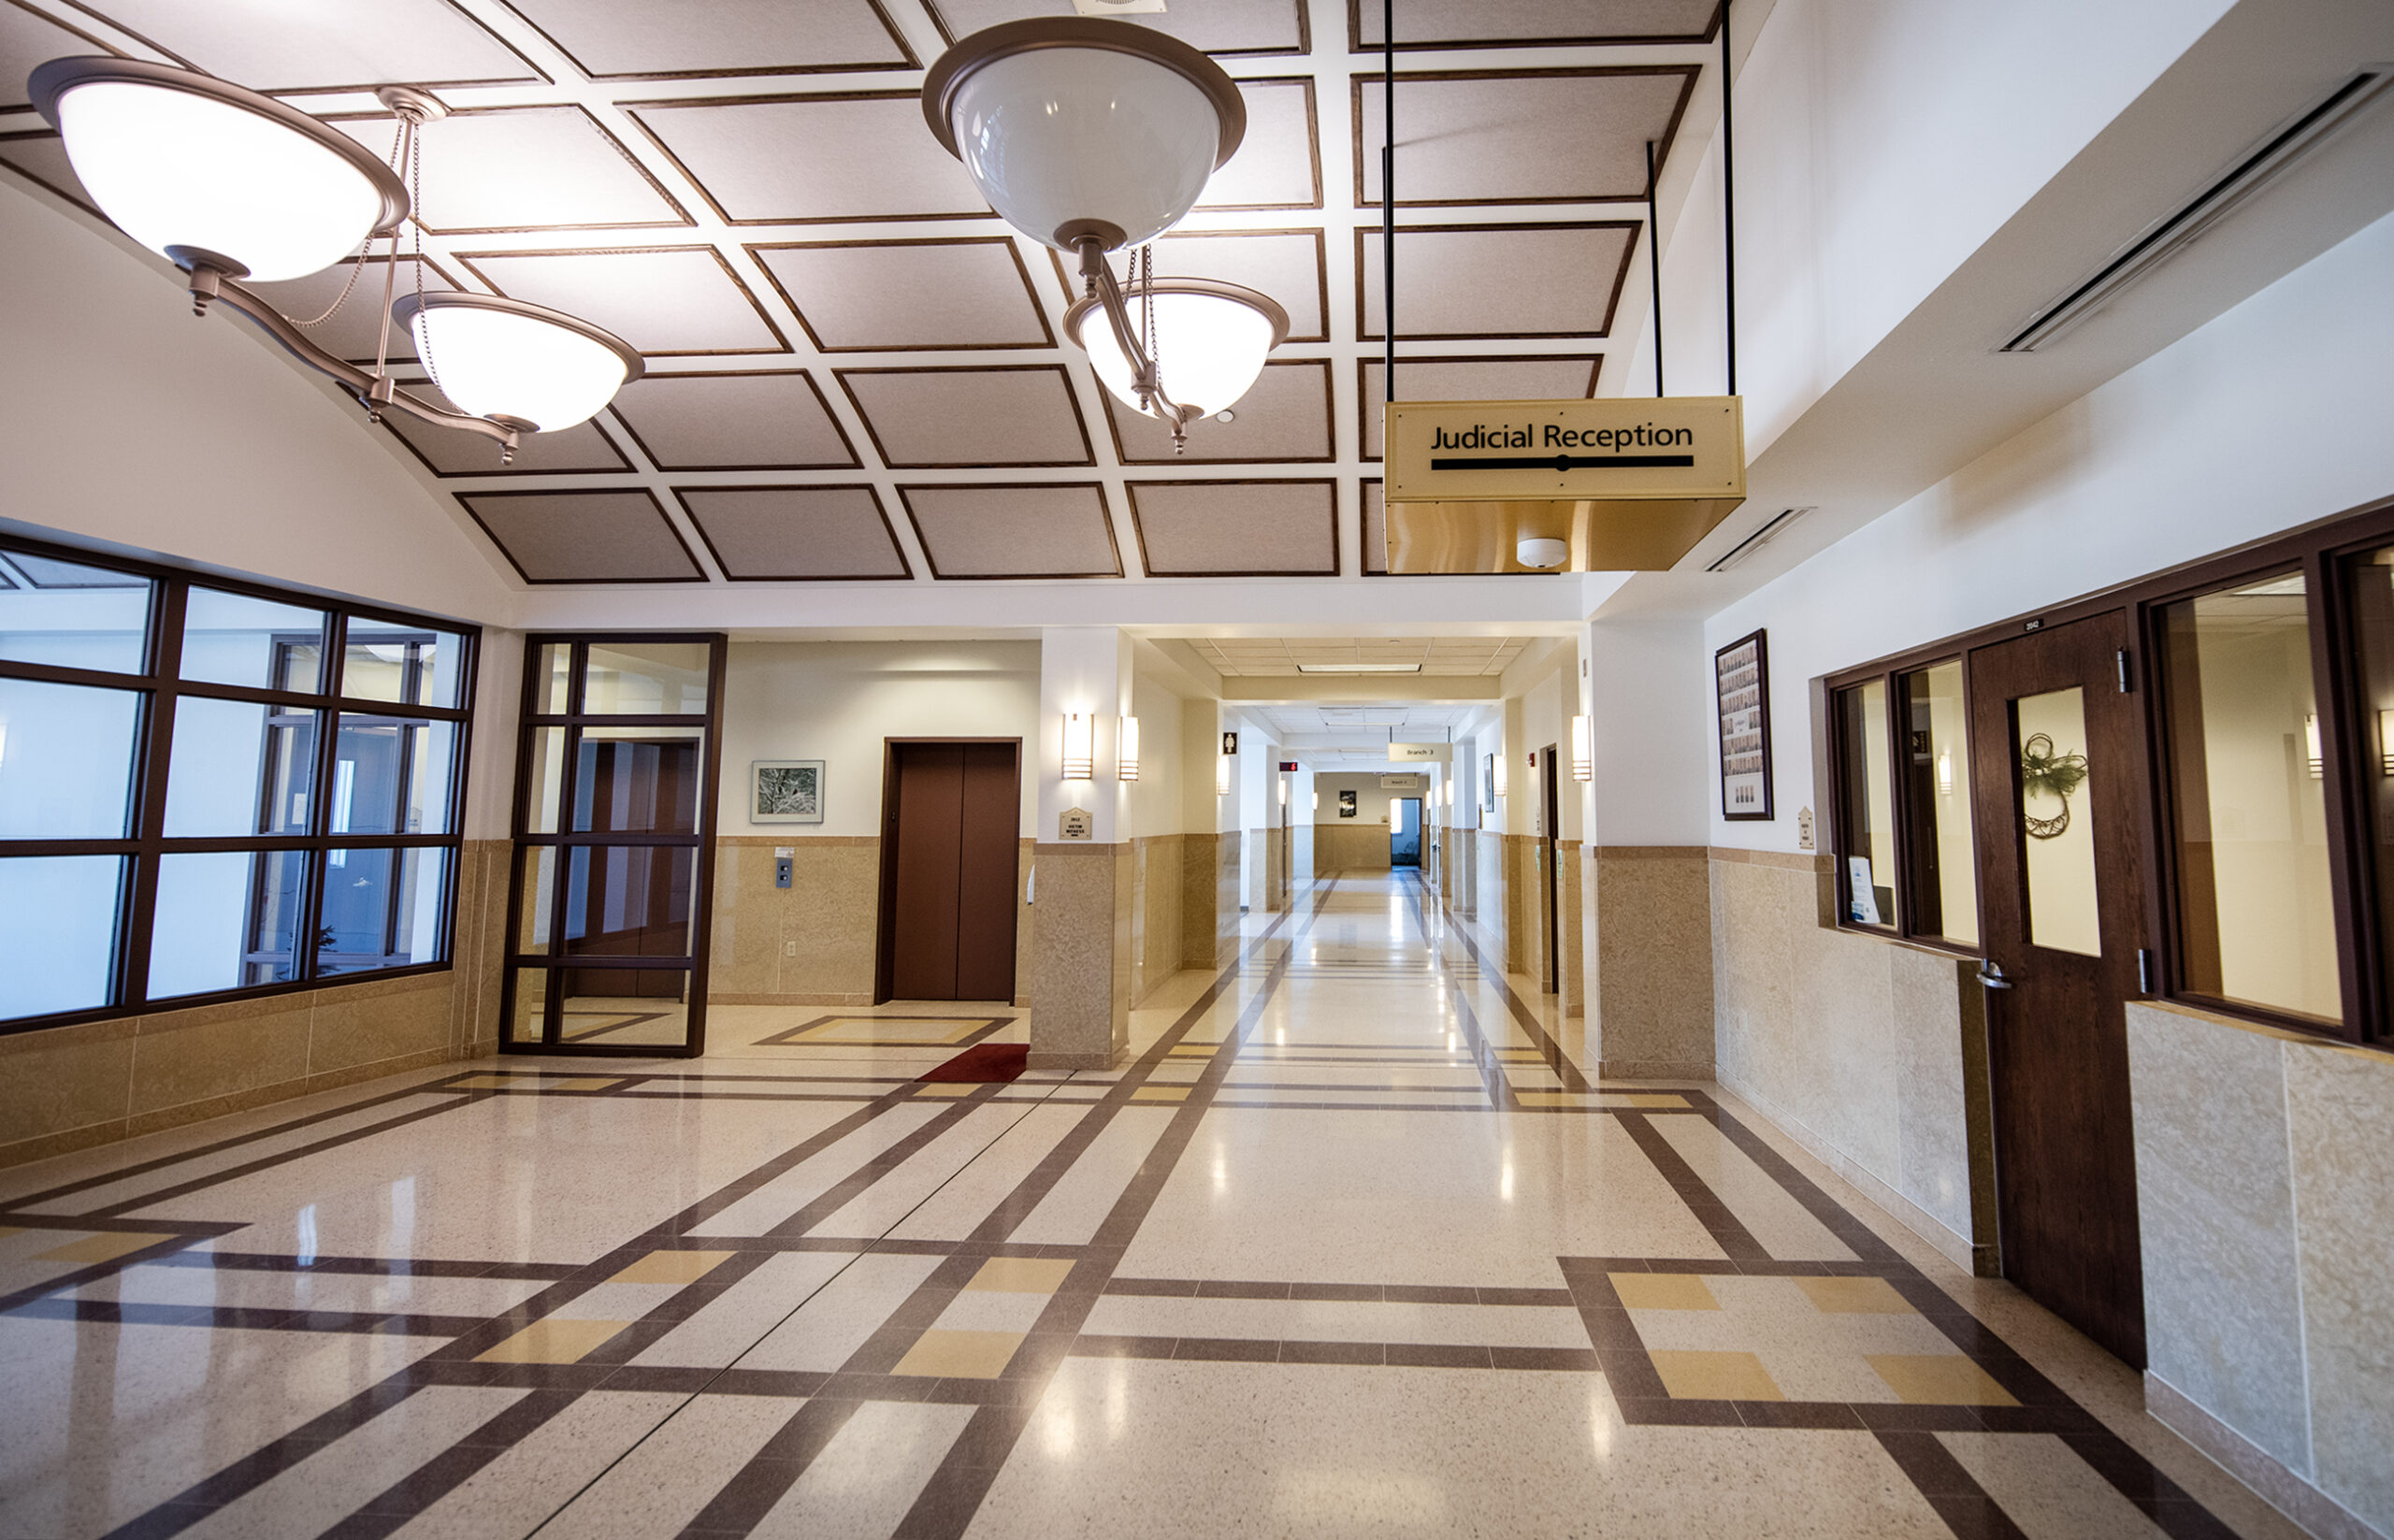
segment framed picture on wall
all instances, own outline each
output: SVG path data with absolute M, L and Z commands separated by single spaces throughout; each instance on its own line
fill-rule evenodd
M 1358 804 L 1357 792 L 1352 789 L 1342 789 L 1337 794 L 1337 805 L 1338 816 L 1343 819 L 1351 819 L 1358 816 Z
M 824 820 L 824 760 L 765 760 L 752 762 L 752 785 L 749 819 L 752 823 L 821 824 Z
M 1733 821 L 1769 821 L 1773 816 L 1766 631 L 1758 630 L 1717 651 L 1715 659 L 1722 806 L 1723 818 Z
M 1481 806 L 1484 812 L 1493 813 L 1495 807 L 1494 778 L 1494 753 L 1483 754 L 1482 772 L 1479 781 L 1481 796 Z

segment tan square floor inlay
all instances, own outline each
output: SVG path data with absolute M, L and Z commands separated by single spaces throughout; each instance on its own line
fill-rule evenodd
M 944 1098 L 959 1098 L 968 1096 L 977 1088 L 979 1083 L 959 1082 L 936 1082 L 918 1085 L 916 1093 L 917 1097 Z
M 1190 1087 L 1147 1085 L 1136 1088 L 1132 1092 L 1131 1101 L 1137 1101 L 1175 1102 L 1186 1101 Z
M 1199 1058 L 1210 1057 L 1216 1053 L 1219 1045 L 1210 1043 L 1201 1044 L 1184 1043 L 1168 1049 L 1168 1055 Z
M 172 1234 L 153 1232 L 107 1232 L 93 1235 L 51 1248 L 36 1255 L 35 1260 L 86 1264 L 110 1261 L 142 1248 L 176 1238 Z
M 0 1239 L 5 1239 L 25 1232 L 22 1227 L 5 1226 L 0 1226 Z
M 622 1083 L 618 1078 L 570 1077 L 541 1082 L 539 1088 L 545 1090 L 592 1092 L 609 1089 Z
M 1792 1280 L 1822 1313 L 1835 1314 L 1915 1314 L 1914 1308 L 1883 1278 L 1863 1276 L 1840 1277 L 1798 1277 Z
M 548 1317 L 534 1322 L 477 1357 L 479 1361 L 536 1363 L 573 1363 L 631 1324 L 626 1321 Z
M 500 1089 L 538 1086 L 537 1077 L 527 1075 L 481 1074 L 455 1081 L 447 1089 Z
M 1650 1355 L 1670 1396 L 1679 1399 L 1780 1401 L 1786 1397 L 1753 1353 L 1718 1351 L 1656 1351 Z
M 1608 1093 L 1622 1103 L 1637 1108 L 1685 1108 L 1689 1104 L 1682 1095 L 1657 1093 L 1622 1095 L 1618 1093 Z
M 1074 1264 L 1070 1259 L 1042 1259 L 996 1257 L 988 1259 L 965 1287 L 968 1290 L 988 1290 L 1051 1294 L 1061 1286 Z
M 724 1250 L 659 1249 L 627 1265 L 607 1281 L 613 1283 L 685 1285 L 699 1280 L 718 1266 L 737 1253 Z
M 1865 1354 L 1866 1361 L 1908 1403 L 2017 1406 L 2017 1401 L 1972 1360 L 1958 1354 L 1908 1355 Z
M 1022 1332 L 934 1329 L 927 1331 L 892 1370 L 895 1374 L 930 1377 L 964 1377 L 992 1379 L 1000 1376 L 1027 1334 Z
M 1608 1274 L 1626 1309 L 1637 1310 L 1719 1311 L 1720 1304 L 1699 1275 L 1688 1274 L 1614 1273 Z

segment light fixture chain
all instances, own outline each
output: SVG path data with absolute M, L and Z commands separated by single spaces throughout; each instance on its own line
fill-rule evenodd
M 423 314 L 424 276 L 425 266 L 422 251 L 421 140 L 411 143 L 408 168 L 411 202 L 414 216 L 411 219 L 414 286 L 418 302 L 417 314 Z M 434 361 L 430 340 L 431 328 L 427 325 L 417 331 L 420 360 L 436 389 L 447 393 L 440 383 L 439 370 Z M 512 459 L 512 452 L 507 452 L 507 459 Z
M 341 309 L 351 296 L 365 265 L 372 239 L 371 232 L 360 241 L 353 259 L 350 275 L 332 305 L 318 316 L 309 320 L 295 320 L 294 324 L 303 328 L 313 328 L 324 324 Z M 392 151 L 386 160 L 396 172 L 398 168 L 404 147 L 408 142 L 405 123 L 401 122 L 397 128 Z

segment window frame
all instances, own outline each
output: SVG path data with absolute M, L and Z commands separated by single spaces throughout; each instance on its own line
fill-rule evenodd
M 236 577 L 7 534 L 0 536 L 0 551 L 118 572 L 151 584 L 137 673 L 0 659 L 0 678 L 133 692 L 141 697 L 128 778 L 128 832 L 119 839 L 0 839 L 0 857 L 108 856 L 123 859 L 106 1005 L 0 1020 L 0 1036 L 439 972 L 454 970 L 458 886 L 463 864 L 464 817 L 482 637 L 481 626 Z M 149 979 L 161 859 L 169 855 L 299 851 L 310 857 L 294 933 L 294 978 L 151 998 Z M 272 712 L 308 712 L 317 716 L 306 833 L 167 837 L 164 832 L 176 704 L 184 697 L 261 705 Z M 439 918 L 441 957 L 399 967 L 320 973 L 315 951 L 296 939 L 321 933 L 326 855 L 334 849 L 439 849 L 448 853 Z M 454 723 L 448 828 L 442 834 L 361 835 L 330 831 L 330 798 L 318 793 L 332 783 L 342 714 Z M 313 693 L 179 679 L 188 594 L 195 587 L 322 612 L 320 689 Z M 459 637 L 459 704 L 453 708 L 351 698 L 336 693 L 351 621 L 380 627 L 432 631 Z
M 1904 678 L 1911 673 L 1947 663 L 1960 666 L 1965 700 L 1971 686 L 1969 649 L 1948 640 L 1825 677 L 1823 694 L 1829 720 L 1824 736 L 1830 794 L 1822 798 L 1825 843 L 1833 858 L 1834 928 L 1852 934 L 1933 950 L 1958 957 L 1977 958 L 1983 955 L 1981 944 L 1966 943 L 1918 928 L 1913 858 L 1917 827 L 1904 767 L 1910 764 Z M 1876 683 L 1883 688 L 1895 863 L 1896 915 L 1876 927 L 1853 921 L 1844 797 L 1853 751 L 1838 703 L 1841 692 Z M 1973 858 L 1973 900 L 1983 914 L 1983 897 L 1975 880 L 1981 868 Z M 1975 748 L 1967 716 L 1963 724 L 1964 753 L 1970 754 Z M 1970 813 L 1976 856 L 1975 794 Z

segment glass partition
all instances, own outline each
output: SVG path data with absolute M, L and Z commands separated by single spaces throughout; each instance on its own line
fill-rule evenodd
M 1911 930 L 1971 948 L 1979 942 L 1970 771 L 1962 665 L 1955 659 L 1901 675 L 1907 768 L 1904 787 L 1910 839 L 1905 871 L 1912 904 Z
M 1897 876 L 1893 783 L 1889 743 L 1888 688 L 1884 681 L 1875 680 L 1837 692 L 1835 705 L 1842 764 L 1838 791 L 1839 882 L 1844 920 L 1853 925 L 1893 928 L 1896 924 Z

